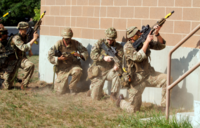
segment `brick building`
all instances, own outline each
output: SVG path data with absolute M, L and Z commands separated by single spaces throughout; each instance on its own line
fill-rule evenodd
M 57 40 L 61 39 L 60 33 L 63 27 L 71 27 L 74 33 L 74 38 L 78 40 L 90 50 L 91 46 L 100 38 L 104 38 L 104 31 L 110 27 L 114 27 L 117 29 L 118 35 L 117 41 L 121 42 L 125 42 L 125 29 L 131 26 L 137 26 L 139 29 L 143 25 L 149 24 L 151 26 L 170 12 L 174 10 L 175 12 L 166 22 L 162 28 L 160 33 L 167 42 L 167 49 L 157 52 L 152 50 L 152 59 L 151 63 L 157 71 L 164 72 L 166 73 L 167 65 L 167 57 L 170 49 L 175 45 L 192 30 L 200 23 L 200 0 L 41 0 L 41 13 L 45 10 L 47 11 L 43 21 L 40 33 L 40 79 L 48 82 L 52 82 L 53 73 L 45 73 L 51 69 L 52 69 L 52 65 L 47 61 L 47 53 L 49 49 Z M 182 73 L 194 66 L 199 61 L 199 51 L 195 47 L 199 40 L 200 32 L 198 32 L 186 42 L 177 52 L 173 54 L 172 63 L 172 76 L 175 80 L 182 75 Z M 180 98 L 175 95 L 184 96 L 188 100 L 200 100 L 200 87 L 198 87 L 200 73 L 200 69 L 198 69 L 177 86 L 173 90 L 172 98 L 174 96 L 171 104 L 175 107 L 179 107 L 184 105 L 188 106 L 185 108 L 191 108 L 192 103 L 189 104 L 180 100 Z M 145 89 L 143 96 L 143 101 L 154 102 L 159 103 L 159 99 L 156 93 L 157 89 Z M 91 60 L 89 60 L 85 63 L 83 63 L 85 74 Z M 83 82 L 86 78 L 82 78 Z M 88 86 L 87 82 L 85 82 L 86 86 Z

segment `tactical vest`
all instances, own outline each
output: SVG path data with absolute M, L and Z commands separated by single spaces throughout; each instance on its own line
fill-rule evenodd
M 18 33 L 19 34 L 15 34 L 15 35 L 11 37 L 10 38 L 8 42 L 8 46 L 10 46 L 13 50 L 14 48 L 15 54 L 16 59 L 21 59 L 26 58 L 26 52 L 22 51 L 21 50 L 16 47 L 18 46 L 15 46 L 14 42 L 12 40 L 14 36 L 18 35 L 19 37 L 20 35 L 20 37 L 24 43 L 25 45 L 27 42 L 27 36 L 23 37 Z

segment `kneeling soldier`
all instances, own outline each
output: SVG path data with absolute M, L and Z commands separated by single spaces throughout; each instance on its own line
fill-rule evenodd
M 123 109 L 128 111 L 129 112 L 134 112 L 139 111 L 142 104 L 142 94 L 146 86 L 147 87 L 157 87 L 162 88 L 162 98 L 161 105 L 165 107 L 166 99 L 166 83 L 167 75 L 162 73 L 156 72 L 152 66 L 150 64 L 149 60 L 151 52 L 150 49 L 159 50 L 161 50 L 165 48 L 165 40 L 161 37 L 159 33 L 160 27 L 156 25 L 155 30 L 155 36 L 157 37 L 157 41 L 153 41 L 153 35 L 149 34 L 141 49 L 137 51 L 132 44 L 143 34 L 136 28 L 138 27 L 131 27 L 127 29 L 126 33 L 129 40 L 125 45 L 124 48 L 124 52 L 125 60 L 128 68 L 127 72 L 128 71 L 130 75 L 132 80 L 130 84 L 130 86 L 128 90 L 129 94 L 129 99 L 127 100 L 123 100 L 122 101 L 123 97 L 121 94 L 118 100 L 118 106 Z
M 55 64 L 56 69 L 55 71 L 57 75 L 57 77 L 55 81 L 54 89 L 58 94 L 62 94 L 65 93 L 68 86 L 68 78 L 70 74 L 72 77 L 72 78 L 69 85 L 70 93 L 75 94 L 77 91 L 76 83 L 79 81 L 82 74 L 82 72 L 81 63 L 79 58 L 80 58 L 85 61 L 88 57 L 88 52 L 87 50 L 82 44 L 75 40 L 71 39 L 73 37 L 73 33 L 71 29 L 72 28 L 64 28 L 62 31 L 62 40 L 57 41 L 57 42 L 49 51 L 48 55 L 48 59 L 54 66 Z
M 113 57 L 108 55 L 104 49 L 102 47 L 103 42 L 108 48 L 112 48 L 115 49 L 116 53 L 116 56 L 120 62 L 120 64 L 122 59 L 123 53 L 123 49 L 122 45 L 116 42 L 115 40 L 117 37 L 117 30 L 116 32 L 115 28 L 110 28 L 105 31 L 106 39 L 101 39 L 92 47 L 91 54 L 91 59 L 94 61 L 92 65 L 88 70 L 88 78 L 90 78 L 91 82 L 90 88 L 89 95 L 91 95 L 92 99 L 100 100 L 102 98 L 103 94 L 103 88 L 105 80 L 112 81 L 111 100 L 116 100 L 116 95 L 117 97 L 120 87 L 120 81 L 119 74 L 118 72 L 121 67 L 117 67 L 120 65 L 118 65 L 113 61 Z
M 33 38 L 31 41 L 27 43 L 27 37 L 26 32 L 28 27 L 28 23 L 24 22 L 19 22 L 17 29 L 19 29 L 19 33 L 9 39 L 11 41 L 8 41 L 8 47 L 12 47 L 12 51 L 13 49 L 15 53 L 13 55 L 9 56 L 8 61 L 9 61 L 8 66 L 3 76 L 4 77 L 4 81 L 3 85 L 4 89 L 8 89 L 12 87 L 13 82 L 17 75 L 17 71 L 19 67 L 25 71 L 25 74 L 22 80 L 21 87 L 22 91 L 24 88 L 24 87 L 28 87 L 29 82 L 32 75 L 34 71 L 34 64 L 30 61 L 27 59 L 26 54 L 27 51 L 31 50 L 31 46 L 32 46 L 35 40 L 37 40 L 38 36 L 37 32 L 33 34 Z

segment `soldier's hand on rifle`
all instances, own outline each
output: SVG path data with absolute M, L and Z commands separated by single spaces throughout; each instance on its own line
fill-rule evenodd
M 104 61 L 109 62 L 111 62 L 113 57 L 111 56 L 104 56 Z
M 58 56 L 58 60 L 67 60 L 67 57 L 64 57 L 62 54 L 59 58 Z
M 150 32 L 147 37 L 146 41 L 144 42 L 150 43 L 153 39 L 153 35 L 151 35 L 151 32 Z
M 115 71 L 119 70 L 119 68 L 115 63 L 114 68 Z
M 155 27 L 154 25 L 155 33 L 153 34 L 158 35 L 159 32 L 161 28 L 159 25 L 156 25 Z
M 73 55 L 77 57 L 80 57 L 80 53 L 79 55 L 76 51 Z
M 37 32 L 34 32 L 33 37 L 36 41 L 39 37 L 39 36 Z

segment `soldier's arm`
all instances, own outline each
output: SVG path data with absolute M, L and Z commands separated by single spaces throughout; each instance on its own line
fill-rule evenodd
M 59 50 L 59 43 L 58 42 L 53 46 L 52 46 L 48 52 L 48 59 L 50 62 L 51 63 L 54 65 L 57 65 L 58 63 L 58 57 L 55 56 L 55 51 L 58 50 Z
M 161 50 L 165 48 L 166 46 L 166 42 L 163 38 L 163 42 L 155 41 L 151 41 L 150 45 L 150 49 L 159 50 Z
M 77 42 L 78 44 L 78 50 L 80 53 L 82 60 L 83 58 L 85 62 L 86 61 L 89 55 L 87 50 L 81 43 Z
M 26 44 L 22 41 L 20 36 L 16 35 L 17 36 L 14 36 L 12 40 L 17 48 L 20 49 L 20 50 L 25 52 L 31 50 L 31 44 L 29 43 Z
M 147 58 L 147 57 L 143 50 L 141 49 L 138 51 L 135 50 L 131 45 L 132 44 L 129 45 L 124 47 L 124 54 L 126 58 L 131 60 L 135 62 L 140 62 L 145 59 Z
M 101 41 L 103 40 L 100 40 L 92 47 L 90 55 L 91 59 L 95 61 L 103 61 L 104 57 L 104 55 L 101 55 L 100 51 L 101 53 L 101 47 L 100 49 Z

